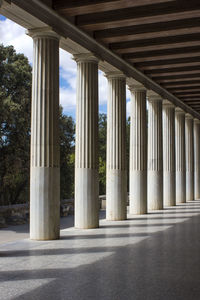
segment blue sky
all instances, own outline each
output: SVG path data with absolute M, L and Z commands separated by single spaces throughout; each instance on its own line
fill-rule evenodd
M 75 61 L 71 59 L 71 54 L 61 49 L 60 50 L 60 102 L 63 107 L 64 113 L 71 116 L 75 119 L 76 103 L 76 65 Z M 30 63 L 32 64 L 33 46 L 32 38 L 31 38 L 25 34 L 25 29 L 22 27 L 1 15 L 0 16 L 0 35 L 1 41 L 5 46 L 9 45 L 13 45 L 18 53 L 24 53 L 28 58 Z M 99 71 L 99 113 L 107 113 L 107 80 L 104 75 L 103 72 Z M 127 116 L 130 112 L 130 106 L 129 91 L 127 91 Z

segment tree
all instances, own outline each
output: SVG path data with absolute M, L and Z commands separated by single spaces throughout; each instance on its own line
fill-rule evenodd
M 106 139 L 107 121 L 107 115 L 102 113 L 103 114 L 99 114 L 99 193 L 100 195 L 104 195 L 106 192 Z
M 30 110 L 31 88 L 31 67 L 28 62 L 28 59 L 22 54 L 16 54 L 16 52 L 12 46 L 5 47 L 0 44 L 0 103 L 1 107 L 0 114 L 0 198 L 1 204 L 8 204 L 17 203 L 22 201 L 25 202 L 28 200 L 29 188 L 29 176 L 30 144 L 29 140 L 30 134 Z
M 105 114 L 99 114 L 99 194 L 102 195 L 106 193 L 106 144 L 107 124 L 107 115 Z M 130 136 L 130 117 L 126 122 L 126 153 L 127 173 L 127 187 L 129 187 L 129 156 Z
M 63 115 L 63 111 L 61 106 L 60 109 L 60 123 L 59 121 L 60 127 L 60 170 L 61 174 L 60 179 L 60 183 L 61 199 L 73 198 L 74 194 L 74 175 L 75 155 L 75 142 L 74 138 L 75 130 L 75 125 L 73 120 L 72 117 L 67 116 Z
M 5 47 L 0 44 L 0 103 L 1 107 L 0 112 L 0 205 L 4 205 L 20 203 L 24 203 L 29 201 L 29 185 L 30 163 L 30 134 L 31 104 L 31 67 L 26 57 L 22 54 L 17 54 L 12 46 Z M 71 198 L 73 194 L 74 166 L 74 123 L 71 117 L 63 115 L 62 107 L 60 110 L 60 143 L 61 183 L 61 198 Z

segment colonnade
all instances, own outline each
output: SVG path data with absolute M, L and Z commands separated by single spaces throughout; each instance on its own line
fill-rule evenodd
M 130 189 L 129 202 L 131 214 L 144 214 L 151 210 L 163 209 L 164 206 L 171 206 L 191 200 L 200 198 L 200 122 L 156 93 L 148 90 L 141 83 L 135 82 L 129 85 L 131 95 L 130 158 Z M 31 239 L 45 240 L 59 238 L 59 203 L 60 199 L 59 166 L 59 135 L 58 126 L 59 104 L 59 36 L 48 29 L 46 30 L 30 30 L 29 34 L 33 37 L 34 45 L 33 71 L 31 145 L 30 232 Z M 98 171 L 98 69 L 99 59 L 91 53 L 73 55 L 77 65 L 77 95 L 75 173 L 75 228 L 97 228 L 99 224 L 98 212 L 99 208 Z M 110 220 L 126 220 L 127 212 L 126 208 L 127 202 L 126 137 L 126 76 L 120 72 L 111 72 L 106 74 L 108 85 L 107 136 L 107 149 L 106 218 Z M 148 117 L 147 114 L 147 98 L 148 100 Z

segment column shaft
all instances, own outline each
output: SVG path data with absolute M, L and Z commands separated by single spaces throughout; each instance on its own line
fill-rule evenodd
M 88 54 L 86 55 L 76 55 L 75 59 L 77 62 L 77 90 L 76 135 L 75 171 L 75 227 L 85 229 L 99 227 L 99 218 L 98 214 L 99 210 L 98 202 L 99 196 L 98 173 L 98 61 L 93 55 Z
M 106 193 L 106 218 L 109 220 L 121 220 L 126 219 L 127 186 L 126 161 L 126 81 L 124 75 L 108 75 L 108 98 L 107 121 L 107 170 Z
M 186 176 L 185 145 L 185 114 L 183 110 L 177 107 L 175 111 L 175 138 L 176 148 L 175 146 L 176 152 L 176 203 L 185 203 L 186 201 Z
M 164 206 L 173 206 L 176 204 L 175 193 L 175 110 L 174 105 L 170 103 L 171 102 L 165 100 L 163 103 L 163 198 Z
M 135 214 L 147 214 L 147 122 L 146 118 L 147 114 L 146 105 L 146 89 L 139 88 L 132 86 L 134 87 L 130 87 L 131 95 L 131 112 L 130 135 L 130 170 L 129 187 L 130 191 L 129 198 L 129 203 L 130 213 Z
M 163 158 L 162 135 L 162 98 L 158 97 L 148 97 L 149 104 L 148 109 L 149 112 L 148 117 L 148 210 L 156 210 L 163 209 Z
M 200 120 L 196 119 L 194 119 L 194 199 L 200 199 Z
M 59 39 L 55 34 L 46 32 L 35 33 L 31 34 L 34 42 L 33 61 L 32 94 L 32 109 L 31 132 L 31 160 L 30 193 L 30 238 L 41 240 L 55 239 L 59 238 L 60 201 L 60 180 L 59 157 L 59 131 L 58 127 L 59 109 Z
M 194 146 L 193 127 L 193 118 L 191 115 L 187 114 L 186 115 L 185 126 L 186 146 L 186 199 L 187 201 L 194 200 Z

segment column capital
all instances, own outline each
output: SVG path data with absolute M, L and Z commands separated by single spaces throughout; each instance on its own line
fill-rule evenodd
M 127 80 L 128 89 L 132 92 L 141 91 L 145 91 L 147 90 L 145 86 L 143 84 L 136 80 L 130 77 L 128 77 Z
M 175 110 L 176 113 L 186 114 L 186 113 L 182 108 L 178 107 L 176 107 Z
M 99 61 L 99 60 L 93 53 L 89 52 L 87 53 L 73 54 L 72 58 L 78 63 L 79 62 L 93 62 L 98 63 Z
M 163 101 L 163 106 L 166 107 L 175 108 L 175 105 L 171 102 L 165 99 Z
M 200 124 L 200 120 L 196 118 L 194 118 L 194 123 L 199 124 Z
M 111 72 L 107 72 L 105 73 L 105 77 L 110 78 L 117 78 L 126 79 L 126 75 L 122 72 L 118 71 L 115 71 Z
M 143 85 L 138 83 L 139 84 L 132 84 L 128 86 L 128 88 L 131 92 L 140 91 L 146 91 L 147 90 Z
M 34 39 L 34 38 L 43 37 L 52 38 L 58 40 L 60 39 L 60 36 L 54 31 L 53 31 L 52 27 L 48 26 L 44 26 L 46 27 L 41 27 L 30 29 L 27 30 L 26 33 L 28 35 Z
M 148 101 L 151 101 L 149 102 L 154 101 L 163 101 L 162 97 L 158 94 L 151 90 L 147 90 L 147 95 Z
M 185 118 L 189 120 L 190 119 L 194 120 L 192 119 L 194 119 L 192 115 L 188 113 L 186 113 Z

